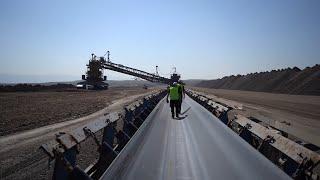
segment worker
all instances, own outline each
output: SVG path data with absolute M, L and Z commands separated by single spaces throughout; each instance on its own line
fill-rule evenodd
M 178 114 L 181 114 L 181 111 L 182 101 L 185 97 L 184 84 L 180 79 L 178 83 L 178 85 L 177 83 L 179 89 L 178 93 L 179 91 L 179 100 L 178 104 L 179 108 L 178 107 L 179 111 Z
M 167 99 L 167 103 L 169 103 L 169 96 L 170 98 L 170 105 L 172 117 L 173 119 L 175 116 L 175 114 L 178 119 L 179 117 L 179 111 L 180 113 L 179 106 L 179 89 L 180 89 L 177 84 L 177 82 L 174 82 L 168 89 Z

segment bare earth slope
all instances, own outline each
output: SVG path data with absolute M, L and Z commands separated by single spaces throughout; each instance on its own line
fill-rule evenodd
M 252 91 L 267 92 L 278 93 L 293 94 L 316 95 L 320 95 L 320 65 L 315 65 L 315 66 L 301 70 L 297 67 L 278 70 L 274 70 L 270 72 L 252 73 L 245 75 L 229 76 L 221 79 L 211 80 L 205 80 L 200 82 L 195 86 L 201 87 L 219 89 L 224 89 L 241 90 Z

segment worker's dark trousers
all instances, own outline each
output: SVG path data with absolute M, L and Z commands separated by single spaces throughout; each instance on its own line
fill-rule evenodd
M 170 104 L 172 116 L 173 118 L 176 113 L 177 118 L 179 114 L 180 109 L 179 111 L 179 100 L 170 100 Z
M 180 99 L 179 101 L 178 99 L 178 104 L 179 108 L 178 109 L 178 113 L 181 114 L 182 103 L 182 99 Z

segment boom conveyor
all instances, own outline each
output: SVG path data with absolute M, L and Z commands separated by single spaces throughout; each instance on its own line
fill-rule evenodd
M 158 75 L 150 73 L 133 68 L 129 67 L 119 64 L 114 63 L 110 61 L 106 61 L 108 62 L 105 62 L 103 67 L 106 69 L 107 69 L 125 74 L 134 76 L 151 82 L 154 82 L 168 84 L 170 83 L 170 79 L 168 78 L 162 77 Z
M 82 80 L 86 80 L 84 82 L 80 82 L 77 86 L 80 88 L 93 89 L 107 89 L 108 85 L 105 81 L 107 80 L 107 76 L 103 76 L 103 70 L 106 69 L 133 76 L 152 82 L 156 83 L 160 83 L 169 84 L 180 79 L 180 75 L 176 74 L 178 73 L 173 73 L 170 78 L 163 77 L 161 76 L 157 73 L 150 73 L 137 69 L 111 62 L 109 57 L 111 52 L 107 51 L 107 57 L 106 59 L 103 55 L 102 57 L 98 57 L 93 54 L 92 53 L 92 57 L 89 61 L 89 64 L 87 64 L 87 71 L 86 75 L 82 75 Z

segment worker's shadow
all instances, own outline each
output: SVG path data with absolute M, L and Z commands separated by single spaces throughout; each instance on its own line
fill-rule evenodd
M 182 120 L 186 118 L 187 117 L 189 116 L 187 115 L 183 115 L 185 116 L 175 117 L 174 120 Z
M 183 115 L 181 116 L 177 118 L 174 119 L 177 120 L 181 120 L 185 119 L 188 115 L 184 115 L 186 113 L 192 108 L 190 107 L 188 108 L 183 112 L 179 115 Z

